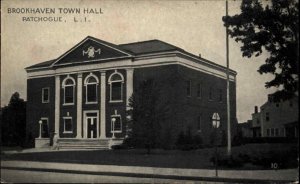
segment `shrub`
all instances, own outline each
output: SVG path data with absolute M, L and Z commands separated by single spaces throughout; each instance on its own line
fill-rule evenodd
M 238 156 L 233 156 L 229 157 L 222 155 L 218 154 L 218 166 L 222 166 L 231 168 L 235 168 L 242 167 L 244 163 L 243 160 L 243 159 Z M 214 156 L 210 158 L 210 162 L 214 163 L 212 164 L 214 165 L 216 164 L 216 160 L 215 156 Z
M 176 142 L 176 148 L 182 150 L 189 150 L 201 148 L 203 147 L 202 144 L 202 139 L 200 135 L 197 135 L 193 136 L 189 133 L 185 135 L 183 132 L 180 132 L 180 133 Z

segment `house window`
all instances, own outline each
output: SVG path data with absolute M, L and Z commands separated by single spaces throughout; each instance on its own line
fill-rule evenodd
M 64 105 L 73 105 L 74 103 L 74 98 L 75 84 L 75 80 L 69 76 L 65 79 L 64 79 L 63 83 L 64 95 Z
M 222 102 L 223 101 L 222 90 L 223 89 L 219 89 L 219 102 Z
M 271 128 L 271 136 L 273 137 L 275 134 L 274 128 Z
M 97 103 L 97 91 L 98 79 L 95 75 L 91 74 L 89 74 L 86 78 L 84 82 L 86 89 L 86 103 Z
M 199 83 L 197 85 L 197 96 L 198 98 L 202 98 L 202 85 L 203 84 Z
M 121 116 L 119 115 L 112 115 L 111 118 L 111 124 L 112 122 L 111 127 L 111 132 L 119 133 L 122 132 L 122 123 Z
M 72 117 L 66 117 L 62 118 L 64 119 L 64 133 L 72 133 L 73 131 Z
M 49 103 L 50 94 L 49 89 L 50 88 L 42 88 L 42 103 Z
M 267 129 L 267 136 L 270 137 L 270 129 Z
M 186 83 L 186 94 L 189 98 L 191 95 L 191 80 L 187 80 Z
M 210 87 L 209 92 L 209 100 L 213 100 L 213 89 L 214 88 Z
M 115 71 L 109 78 L 108 83 L 109 81 L 110 87 L 110 102 L 122 102 L 122 96 L 123 89 L 122 91 L 124 80 L 123 76 L 122 74 Z
M 42 123 L 41 126 L 41 137 L 44 138 L 49 138 L 49 131 L 48 118 L 41 118 Z
M 197 118 L 197 128 L 198 132 L 201 132 L 201 127 L 202 115 L 199 115 Z
M 278 137 L 279 135 L 279 129 L 277 128 L 275 128 L 275 136 Z
M 266 112 L 266 121 L 269 121 L 270 120 L 269 113 L 270 112 Z

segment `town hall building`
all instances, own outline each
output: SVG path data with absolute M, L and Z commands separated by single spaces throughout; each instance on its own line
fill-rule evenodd
M 92 37 L 88 36 L 64 54 L 55 59 L 33 65 L 26 68 L 27 74 L 27 119 L 26 134 L 35 142 L 35 147 L 54 146 L 60 149 L 93 149 L 108 148 L 113 144 L 120 144 L 128 134 L 129 129 L 126 123 L 126 111 L 129 107 L 129 99 L 138 88 L 140 83 L 146 80 L 155 80 L 159 84 L 163 102 L 169 106 L 169 112 L 163 123 L 164 132 L 170 137 L 170 143 L 176 139 L 179 133 L 189 131 L 194 135 L 200 135 L 205 145 L 209 143 L 212 130 L 212 114 L 218 113 L 220 120 L 220 130 L 226 137 L 227 123 L 226 86 L 226 67 L 217 64 L 198 56 L 191 54 L 180 48 L 159 40 L 153 40 L 117 45 Z M 229 69 L 230 87 L 230 108 L 231 126 L 233 131 L 237 123 L 236 118 L 236 72 Z

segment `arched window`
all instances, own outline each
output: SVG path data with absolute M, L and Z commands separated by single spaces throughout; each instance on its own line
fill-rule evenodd
M 62 85 L 63 85 L 64 93 L 64 104 L 66 105 L 70 105 L 74 104 L 74 95 L 75 85 L 75 81 L 72 77 L 68 76 L 68 77 L 64 79 Z
M 84 82 L 84 84 L 86 88 L 86 103 L 97 103 L 97 96 L 98 98 L 97 91 L 97 86 L 99 82 L 97 77 L 91 73 L 86 77 L 86 78 Z
M 110 87 L 110 102 L 121 102 L 122 100 L 122 91 L 124 80 L 123 76 L 122 74 L 115 71 L 109 78 L 108 83 L 109 81 Z

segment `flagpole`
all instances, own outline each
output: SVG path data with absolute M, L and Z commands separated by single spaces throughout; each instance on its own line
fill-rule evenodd
M 230 90 L 229 73 L 229 53 L 228 32 L 228 24 L 226 27 L 226 66 L 227 84 L 227 155 L 230 156 L 231 156 L 231 128 L 230 107 Z M 226 0 L 226 18 L 228 15 L 228 0 Z

